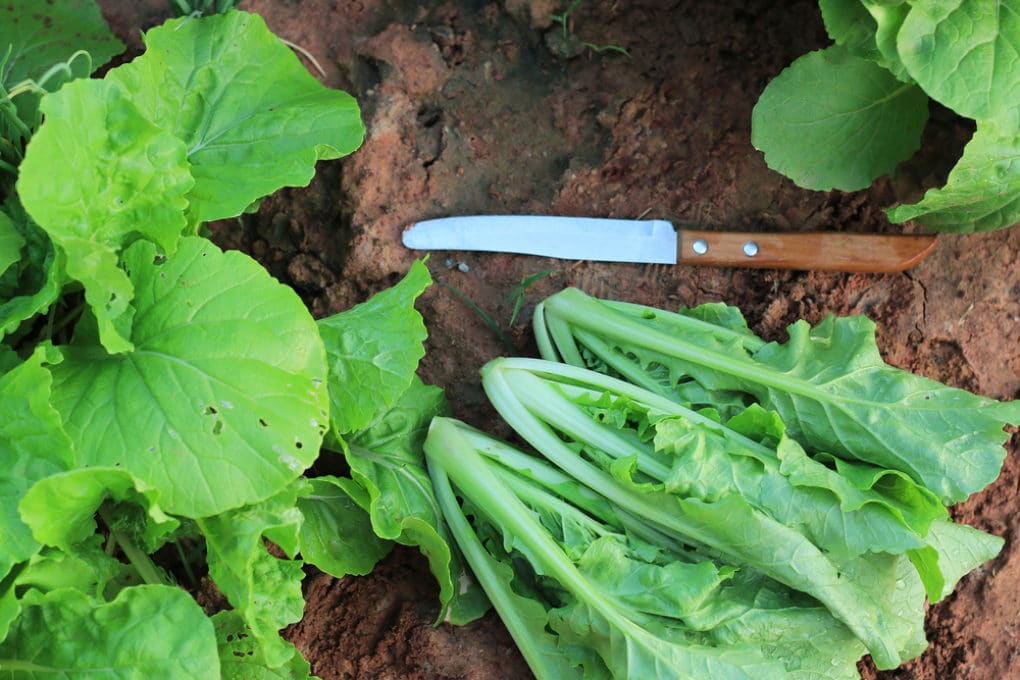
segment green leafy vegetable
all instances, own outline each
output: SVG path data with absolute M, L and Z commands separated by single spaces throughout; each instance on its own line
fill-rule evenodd
M 995 125 L 979 122 L 977 130 L 964 150 L 963 155 L 948 177 L 945 187 L 929 190 L 921 201 L 915 204 L 898 206 L 889 211 L 890 218 L 898 222 L 919 218 L 930 227 L 946 231 L 986 231 L 1008 227 L 1020 220 L 1020 134 L 1014 131 L 1005 133 L 998 131 Z
M 590 496 L 582 485 L 539 460 L 456 422 L 441 418 L 434 421 L 425 447 L 436 490 L 456 539 L 538 679 L 633 677 L 777 678 L 798 677 L 853 678 L 864 647 L 824 609 L 747 567 L 735 569 L 668 539 L 646 518 Z
M 819 190 L 838 188 L 848 191 L 866 188 L 877 177 L 888 173 L 920 147 L 921 132 L 928 117 L 927 97 L 917 86 L 900 82 L 887 70 L 871 61 L 855 56 L 836 45 L 801 57 L 771 82 L 759 99 L 752 116 L 752 144 L 763 152 L 769 166 L 794 180 L 799 186 Z
M 18 513 L 18 505 L 34 483 L 69 468 L 72 463 L 71 441 L 63 431 L 59 414 L 49 405 L 51 376 L 41 364 L 44 355 L 40 353 L 0 377 L 0 412 L 5 413 L 0 427 L 0 458 L 3 462 L 0 472 L 0 533 L 4 538 L 0 546 L 0 583 L 15 565 L 29 558 L 41 547 Z
M 14 144 L 0 151 L 0 158 L 19 162 L 24 143 L 41 122 L 38 101 L 44 93 L 57 91 L 68 80 L 87 76 L 124 50 L 124 46 L 111 32 L 94 0 L 53 0 L 44 8 L 35 0 L 11 0 L 4 5 L 5 15 L 0 24 L 0 95 L 8 95 L 16 106 L 9 108 L 0 105 L 0 129 L 7 128 L 17 132 L 8 140 Z
M 61 674 L 82 677 L 135 678 L 188 678 L 216 680 L 220 677 L 216 641 L 212 623 L 193 599 L 183 590 L 167 586 L 141 586 L 126 590 L 110 603 L 98 604 L 75 589 L 59 589 L 43 595 L 27 595 L 23 601 L 23 611 L 0 646 L 0 670 L 15 677 L 37 677 Z
M 446 530 L 424 463 L 422 446 L 430 420 L 449 411 L 442 390 L 422 382 L 415 374 L 427 333 L 420 314 L 414 308 L 415 301 L 432 281 L 425 264 L 418 261 L 401 282 L 348 310 L 318 322 L 328 357 L 332 434 L 350 467 L 351 478 L 330 481 L 334 493 L 342 491 L 367 514 L 376 537 L 421 548 L 440 586 L 441 617 L 459 625 L 481 616 L 488 606 L 477 587 L 471 582 Z M 331 573 L 350 568 L 350 573 L 364 572 L 386 552 L 386 547 L 370 539 L 346 555 L 326 558 L 320 567 Z M 321 511 L 346 517 L 352 512 L 347 499 L 320 503 Z M 359 522 L 353 532 L 366 530 Z M 318 542 L 337 540 L 330 536 Z
M 1000 402 L 946 386 L 885 364 L 875 344 L 873 323 L 864 317 L 828 318 L 812 329 L 803 321 L 790 326 L 788 343 L 766 343 L 743 328 L 739 330 L 701 320 L 696 312 L 676 314 L 637 306 L 623 306 L 596 300 L 573 288 L 548 298 L 538 312 L 543 357 L 585 365 L 581 349 L 592 361 L 625 375 L 644 374 L 641 384 L 667 396 L 689 381 L 708 391 L 728 390 L 743 393 L 780 414 L 789 433 L 812 451 L 821 451 L 901 471 L 928 488 L 946 503 L 956 502 L 981 489 L 997 477 L 1004 457 L 1005 424 L 1020 422 L 1020 404 Z M 665 383 L 651 376 L 666 375 Z
M 80 80 L 43 99 L 42 110 L 48 116 L 46 125 L 34 136 L 20 171 L 18 190 L 25 209 L 66 255 L 66 274 L 84 285 L 87 299 L 98 322 L 101 341 L 110 352 L 129 351 L 132 285 L 118 264 L 117 251 L 137 236 L 147 237 L 172 252 L 184 226 L 185 194 L 194 182 L 189 173 L 183 142 L 144 119 L 120 88 L 109 82 Z
M 1005 228 L 1020 220 L 1020 194 L 1012 161 L 1020 148 L 1020 117 L 1016 113 L 1020 95 L 1020 7 L 1012 0 L 912 0 L 908 3 L 871 0 L 820 0 L 822 14 L 835 46 L 800 58 L 767 86 L 754 110 L 751 140 L 764 153 L 768 164 L 806 188 L 854 190 L 867 186 L 876 176 L 889 172 L 916 149 L 928 97 L 977 123 L 978 131 L 944 187 L 930 190 L 920 203 L 895 207 L 887 212 L 893 222 L 912 220 L 939 231 L 968 232 Z
M 700 413 L 628 383 L 584 369 L 546 361 L 521 359 L 491 361 L 483 370 L 483 384 L 494 406 L 524 439 L 581 484 L 589 487 L 655 532 L 736 566 L 748 565 L 785 586 L 815 597 L 865 645 L 880 668 L 892 668 L 922 651 L 925 593 L 937 600 L 955 579 L 999 552 L 1002 540 L 986 536 L 978 551 L 951 554 L 927 540 L 932 527 L 947 516 L 932 494 L 901 475 L 862 465 L 827 467 L 824 457 L 808 458 L 757 406 L 731 420 L 732 428 L 716 421 L 711 410 Z M 768 447 L 742 434 L 763 426 Z M 917 570 L 914 561 L 936 553 Z
M 223 252 L 205 239 L 187 237 L 172 256 L 164 256 L 149 242 L 140 241 L 125 252 L 125 263 L 136 292 L 134 323 L 131 338 L 134 350 L 123 355 L 107 355 L 95 344 L 78 343 L 62 348 L 63 361 L 51 367 L 54 377 L 53 401 L 76 445 L 77 465 L 119 465 L 160 490 L 160 503 L 166 511 L 201 518 L 270 497 L 300 475 L 317 456 L 328 418 L 324 350 L 313 320 L 295 293 L 272 279 L 262 267 L 240 252 Z M 217 480 L 232 479 L 227 486 Z
M 382 538 L 419 547 L 429 560 L 431 569 L 440 586 L 440 599 L 445 607 L 440 616 L 456 624 L 462 624 L 481 616 L 487 608 L 487 603 L 471 582 L 447 532 L 442 513 L 434 494 L 422 453 L 422 446 L 430 423 L 434 417 L 445 415 L 448 410 L 442 389 L 424 384 L 417 378 L 392 408 L 379 415 L 378 421 L 362 432 L 349 439 L 347 457 L 352 476 L 367 491 L 369 511 L 375 533 Z
M 196 233 L 204 220 L 234 216 L 280 186 L 307 184 L 316 162 L 352 152 L 364 137 L 357 105 L 349 95 L 320 86 L 257 16 L 241 13 L 171 22 L 146 33 L 147 53 L 96 81 L 84 77 L 119 50 L 92 1 L 70 0 L 36 3 L 13 0 L 0 10 L 0 332 L 0 404 L 6 415 L 0 429 L 0 675 L 140 678 L 309 677 L 309 666 L 279 632 L 303 615 L 301 552 L 325 561 L 336 544 L 326 536 L 343 513 L 315 492 L 332 484 L 310 482 L 301 475 L 316 459 L 331 422 L 328 365 L 320 329 L 296 295 L 244 254 L 223 251 Z M 395 382 L 368 374 L 350 394 L 385 394 L 384 405 L 393 406 L 412 382 L 424 335 L 410 339 Z M 193 567 L 201 563 L 232 608 L 210 619 L 176 580 L 197 584 Z M 362 515 L 344 539 L 349 546 L 364 541 L 358 560 L 375 559 L 389 544 L 372 534 L 366 507 L 347 505 Z M 369 492 L 353 480 L 335 480 L 351 499 L 368 503 Z M 351 436 L 371 437 L 372 411 Z M 303 527 L 305 509 L 317 520 Z M 177 552 L 170 567 L 164 549 Z
M 307 481 L 311 486 L 311 493 L 296 502 L 304 519 L 301 529 L 301 551 L 303 559 L 327 573 L 339 578 L 349 574 L 362 575 L 369 573 L 381 559 L 389 553 L 393 543 L 379 537 L 373 529 L 369 514 L 364 510 L 370 506 L 366 490 L 351 480 L 328 476 L 318 476 Z
M 269 500 L 198 521 L 198 526 L 206 538 L 210 575 L 249 629 L 268 667 L 277 668 L 288 662 L 295 653 L 294 646 L 279 637 L 279 630 L 300 620 L 305 606 L 300 583 L 303 579 L 302 562 L 293 559 L 299 549 L 299 536 L 302 514 L 297 505 L 297 497 L 309 493 L 306 484 L 295 484 Z M 272 556 L 267 550 L 262 538 L 271 539 L 291 559 L 282 559 Z
M 190 223 L 194 224 L 238 215 L 257 200 L 282 187 L 306 185 L 313 177 L 315 161 L 348 155 L 362 143 L 363 131 L 357 104 L 349 94 L 324 87 L 310 75 L 287 46 L 272 34 L 258 15 L 234 11 L 197 21 L 183 17 L 146 32 L 146 53 L 131 63 L 115 69 L 106 77 L 122 86 L 149 120 L 184 142 L 195 185 L 188 195 Z
M 319 332 L 326 346 L 331 378 L 330 383 L 331 418 L 333 429 L 340 435 L 365 429 L 378 414 L 392 406 L 411 384 L 415 369 L 424 353 L 422 344 L 427 335 L 421 316 L 414 308 L 414 301 L 432 281 L 425 264 L 417 261 L 400 283 L 345 312 L 318 321 Z

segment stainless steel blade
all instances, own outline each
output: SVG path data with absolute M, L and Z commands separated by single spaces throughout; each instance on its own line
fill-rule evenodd
M 671 223 L 661 220 L 636 220 L 550 216 L 504 215 L 446 217 L 418 222 L 404 231 L 402 239 L 406 247 L 423 250 L 457 250 L 516 253 L 574 260 L 677 264 L 677 235 Z

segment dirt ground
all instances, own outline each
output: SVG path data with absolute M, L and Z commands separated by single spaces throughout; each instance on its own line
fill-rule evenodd
M 750 111 L 764 85 L 795 57 L 828 43 L 816 0 L 583 1 L 564 29 L 549 18 L 569 3 L 552 0 L 457 0 L 414 3 L 401 0 L 248 0 L 241 7 L 261 13 L 276 33 L 306 50 L 323 71 L 322 82 L 351 92 L 361 104 L 368 135 L 362 148 L 344 161 L 322 164 L 311 187 L 284 191 L 264 203 L 258 216 L 217 226 L 217 240 L 255 255 L 277 278 L 296 287 L 317 317 L 340 311 L 398 280 L 418 254 L 400 245 L 401 229 L 422 218 L 471 213 L 535 213 L 672 219 L 677 225 L 724 230 L 911 231 L 888 223 L 880 208 L 919 197 L 924 188 L 941 183 L 973 128 L 936 107 L 919 156 L 866 191 L 850 194 L 803 191 L 769 170 L 750 143 Z M 1020 396 L 1020 229 L 981 235 L 942 237 L 935 253 L 905 274 L 866 275 L 598 264 L 496 254 L 434 253 L 428 263 L 436 279 L 460 290 L 502 326 L 521 354 L 534 354 L 529 317 L 536 301 L 570 284 L 597 295 L 668 307 L 720 300 L 740 306 L 758 334 L 777 340 L 797 317 L 817 321 L 826 314 L 867 314 L 879 325 L 878 343 L 888 362 L 950 384 L 1005 400 Z M 322 679 L 521 679 L 530 675 L 496 616 L 466 627 L 434 626 L 437 590 L 420 555 L 400 548 L 367 577 L 338 579 L 314 574 L 307 580 L 307 616 L 288 632 Z M 1019 678 L 1020 552 L 1015 541 L 1020 514 L 1020 437 L 1014 432 L 1003 474 L 994 485 L 953 510 L 957 518 L 1007 539 L 1002 556 L 966 578 L 954 595 L 928 612 L 929 650 L 898 671 L 879 673 L 862 664 L 865 678 L 930 680 Z M 486 405 L 476 370 L 506 350 L 495 333 L 445 285 L 435 285 L 419 305 L 430 331 L 422 377 L 447 389 L 456 415 L 500 435 L 507 434 Z M 102 0 L 114 31 L 138 51 L 142 31 L 167 17 L 166 0 Z M 511 292 L 525 276 L 556 269 L 527 290 L 522 314 L 510 328 Z

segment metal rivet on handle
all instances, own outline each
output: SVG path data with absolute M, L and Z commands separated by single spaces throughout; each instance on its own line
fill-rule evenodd
M 691 248 L 694 253 L 698 255 L 703 255 L 707 252 L 709 247 L 707 241 L 703 239 L 697 239 L 691 243 Z
M 745 256 L 750 257 L 755 257 L 759 251 L 759 247 L 757 243 L 753 241 L 748 241 L 743 245 L 742 250 Z

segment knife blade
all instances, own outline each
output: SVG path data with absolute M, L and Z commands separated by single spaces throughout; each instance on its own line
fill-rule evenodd
M 669 221 L 530 215 L 477 215 L 439 218 L 417 222 L 403 231 L 402 242 L 410 249 L 500 252 L 535 255 L 562 259 L 663 264 L 681 264 L 870 273 L 902 271 L 915 265 L 932 252 L 936 244 L 935 236 L 832 232 L 741 232 L 675 229 Z

